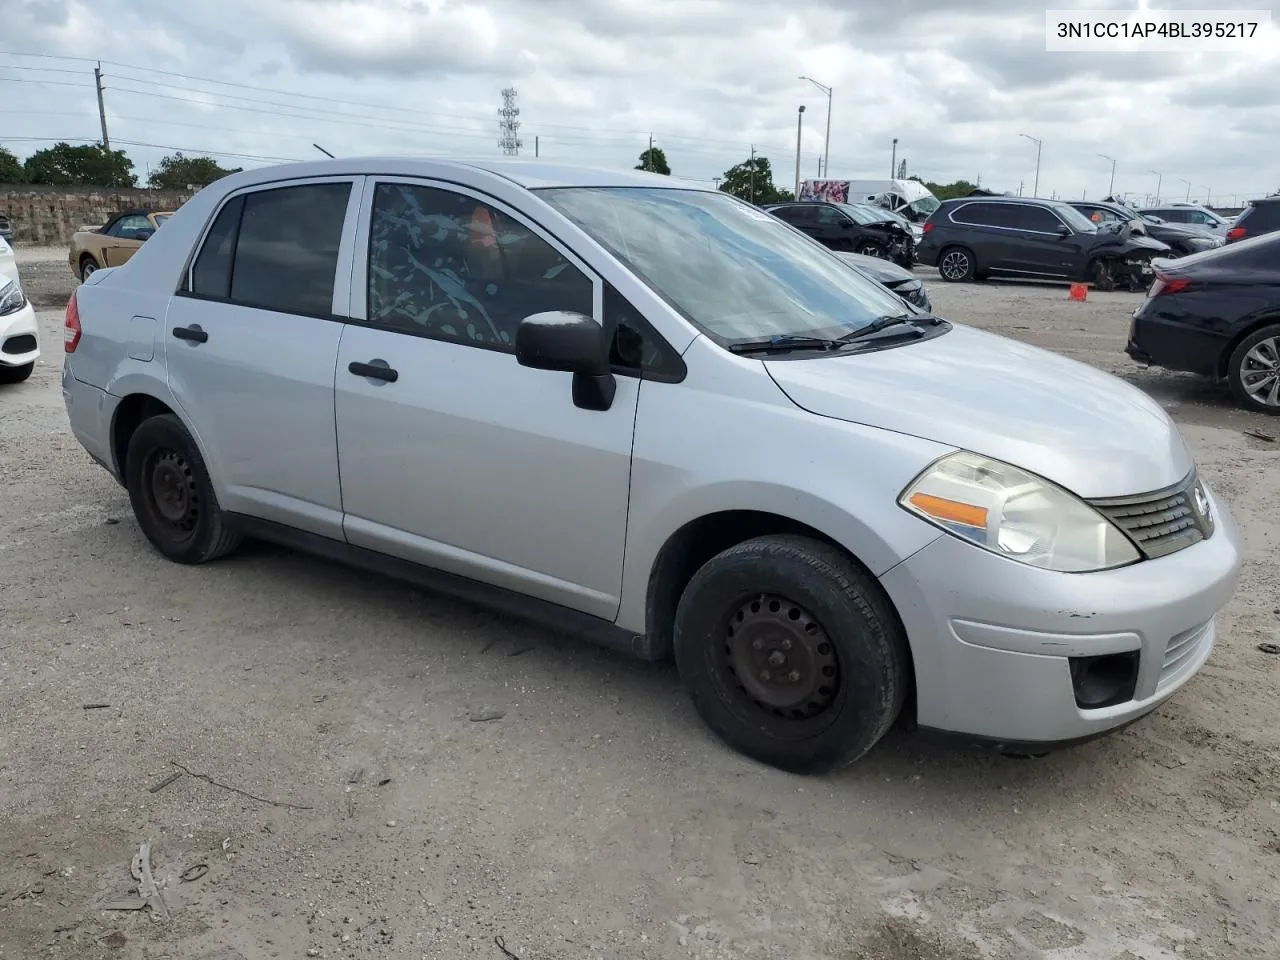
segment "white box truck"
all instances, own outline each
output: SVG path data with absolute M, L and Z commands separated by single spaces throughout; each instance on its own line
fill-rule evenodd
M 803 181 L 799 200 L 812 200 L 838 203 L 851 202 L 876 204 L 914 223 L 923 223 L 941 203 L 920 181 L 893 179 L 871 180 L 849 180 L 819 179 Z

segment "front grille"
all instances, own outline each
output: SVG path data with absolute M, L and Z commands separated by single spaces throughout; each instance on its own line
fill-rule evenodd
M 1153 559 L 1174 553 L 1210 537 L 1214 529 L 1207 499 L 1194 471 L 1181 482 L 1167 489 L 1144 495 L 1090 501 L 1092 505 L 1117 526 L 1135 545 L 1146 559 Z
M 1172 637 L 1168 643 L 1163 657 L 1160 677 L 1157 686 L 1158 691 L 1183 676 L 1195 660 L 1196 656 L 1213 637 L 1213 624 L 1211 622 Z

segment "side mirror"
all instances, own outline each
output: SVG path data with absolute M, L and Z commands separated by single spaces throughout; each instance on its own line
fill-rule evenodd
M 616 393 L 616 381 L 612 373 L 609 358 L 609 346 L 602 327 L 592 318 L 579 313 L 564 311 L 551 311 L 534 314 L 524 318 L 517 329 L 515 347 L 517 363 L 529 368 L 573 373 L 572 392 L 574 405 L 584 409 L 604 411 L 610 409 Z
M 1056 232 L 1059 237 L 1064 239 L 1072 235 L 1072 232 L 1070 228 L 1064 224 L 1059 227 Z

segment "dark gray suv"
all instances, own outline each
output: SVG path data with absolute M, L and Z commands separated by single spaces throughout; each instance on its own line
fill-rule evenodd
M 1121 285 L 1133 290 L 1144 289 L 1152 276 L 1150 260 L 1170 253 L 1169 246 L 1126 228 L 1102 229 L 1067 203 L 1040 199 L 992 196 L 960 198 L 944 201 L 923 226 L 924 233 L 917 250 L 917 259 L 924 264 L 937 267 L 943 280 L 960 283 L 995 274 L 1093 283 L 1098 289 L 1109 290 Z

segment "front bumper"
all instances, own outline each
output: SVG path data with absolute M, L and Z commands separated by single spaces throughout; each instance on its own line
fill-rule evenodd
M 1109 571 L 1086 574 L 1058 574 L 1006 559 L 944 534 L 881 578 L 899 613 L 910 640 L 916 675 L 918 725 L 986 742 L 1053 745 L 1087 739 L 1130 723 L 1159 706 L 1189 680 L 1207 660 L 1216 639 L 1214 618 L 1234 593 L 1241 562 L 1238 528 L 1223 505 L 1207 490 L 1217 524 L 1214 536 L 1176 553 Z M 1069 658 L 1132 652 L 1138 652 L 1136 687 L 1130 700 L 1096 709 L 1080 709 L 1074 693 Z
M 0 317 L 0 365 L 13 366 L 23 366 L 36 360 L 40 355 L 38 339 L 38 326 L 34 309 L 28 301 L 24 306 L 15 312 Z

